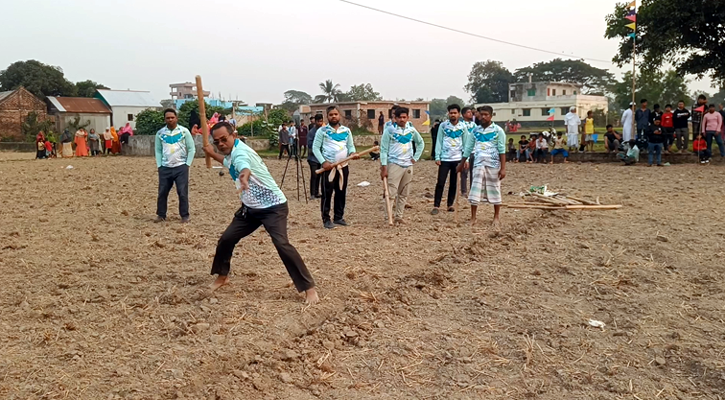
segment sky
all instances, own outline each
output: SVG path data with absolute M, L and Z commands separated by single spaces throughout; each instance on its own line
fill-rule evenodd
M 556 55 L 523 49 L 472 37 L 361 8 L 336 0 L 200 0 L 24 0 L 3 4 L 3 22 L 0 26 L 0 70 L 17 61 L 33 59 L 62 68 L 67 78 L 73 82 L 89 79 L 115 89 L 150 90 L 157 100 L 169 98 L 169 84 L 194 80 L 195 75 L 202 75 L 204 88 L 223 98 L 256 103 L 282 103 L 284 92 L 291 89 L 304 91 L 313 96 L 320 94 L 318 83 L 331 79 L 346 91 L 353 84 L 370 83 L 386 100 L 444 98 L 453 95 L 470 100 L 463 88 L 473 63 L 490 59 L 501 61 L 510 70 L 553 59 Z M 353 0 L 362 4 L 457 29 L 579 58 L 610 60 L 616 52 L 618 42 L 604 38 L 605 16 L 614 9 L 615 0 L 531 0 L 503 1 L 459 0 L 451 3 L 426 0 Z M 692 81 L 690 89 L 716 92 L 708 80 Z M 621 73 L 611 62 L 588 61 L 594 66 Z

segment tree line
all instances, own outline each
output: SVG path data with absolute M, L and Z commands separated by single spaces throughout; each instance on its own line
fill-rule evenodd
M 49 96 L 82 97 L 92 98 L 97 89 L 110 89 L 104 85 L 91 80 L 87 80 L 74 83 L 65 78 L 62 68 L 45 64 L 35 60 L 29 60 L 14 62 L 4 70 L 0 71 L 0 91 L 9 91 L 14 90 L 22 86 L 39 98 L 44 99 Z

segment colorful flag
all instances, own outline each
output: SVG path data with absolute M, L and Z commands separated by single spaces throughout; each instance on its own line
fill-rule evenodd
M 636 34 L 635 33 L 631 33 L 627 35 L 629 36 L 629 37 L 634 39 L 636 36 Z
M 628 7 L 628 8 L 632 9 L 630 8 L 636 8 L 636 0 L 632 2 L 631 2 Z
M 694 109 L 694 111 L 699 112 L 705 112 L 705 107 L 704 105 L 700 107 Z
M 425 126 L 430 126 L 431 121 L 430 120 L 429 118 L 428 120 L 423 123 L 422 125 Z
M 554 121 L 555 119 L 555 115 L 551 115 L 548 119 L 547 117 L 547 121 Z
M 636 14 L 632 14 L 634 15 L 629 15 L 625 17 L 628 20 L 636 23 Z
M 636 23 L 633 23 L 625 25 L 628 29 L 629 28 L 633 30 L 636 30 Z
M 556 109 L 555 108 L 551 108 L 548 112 L 550 114 L 554 114 L 556 113 Z
M 428 115 L 430 115 L 430 112 L 427 110 L 424 112 Z

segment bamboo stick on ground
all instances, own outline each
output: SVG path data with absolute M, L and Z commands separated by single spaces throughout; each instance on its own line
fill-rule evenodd
M 370 153 L 374 151 L 379 151 L 379 146 L 375 146 L 373 147 L 357 154 L 361 157 Z M 345 163 L 353 159 L 353 158 L 354 157 L 350 156 L 340 161 L 338 161 L 332 164 L 332 168 L 336 168 L 337 166 Z M 319 175 L 326 171 L 325 170 L 324 168 L 321 168 L 317 170 L 314 172 Z

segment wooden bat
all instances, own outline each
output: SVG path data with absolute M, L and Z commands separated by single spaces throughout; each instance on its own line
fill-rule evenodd
M 379 151 L 379 146 L 375 146 L 371 148 L 362 152 L 358 153 L 359 156 L 367 155 L 368 154 L 375 151 Z M 338 161 L 332 164 L 332 168 L 336 168 L 337 166 L 345 163 L 353 159 L 353 158 L 354 157 L 350 156 L 340 161 Z M 321 174 L 326 171 L 324 170 L 326 169 L 322 168 L 315 171 L 316 174 Z
M 199 109 L 199 114 L 203 139 L 203 146 L 205 147 L 209 145 L 209 129 L 207 121 L 205 106 L 204 94 L 202 86 L 202 82 L 201 78 L 198 74 L 196 77 L 196 84 L 198 101 Z M 209 170 L 212 166 L 212 161 L 210 156 L 206 155 L 206 166 Z
M 459 208 L 459 202 L 460 194 L 456 193 L 455 201 L 454 218 L 455 223 L 458 224 L 459 222 L 459 216 L 458 212 Z M 461 172 L 458 172 L 458 176 L 457 178 L 459 183 L 462 183 L 461 178 Z
M 389 192 L 387 177 L 383 179 L 384 189 L 384 193 L 385 197 L 387 210 L 388 214 L 388 221 L 390 226 L 394 226 L 393 217 L 393 213 L 392 205 Z

